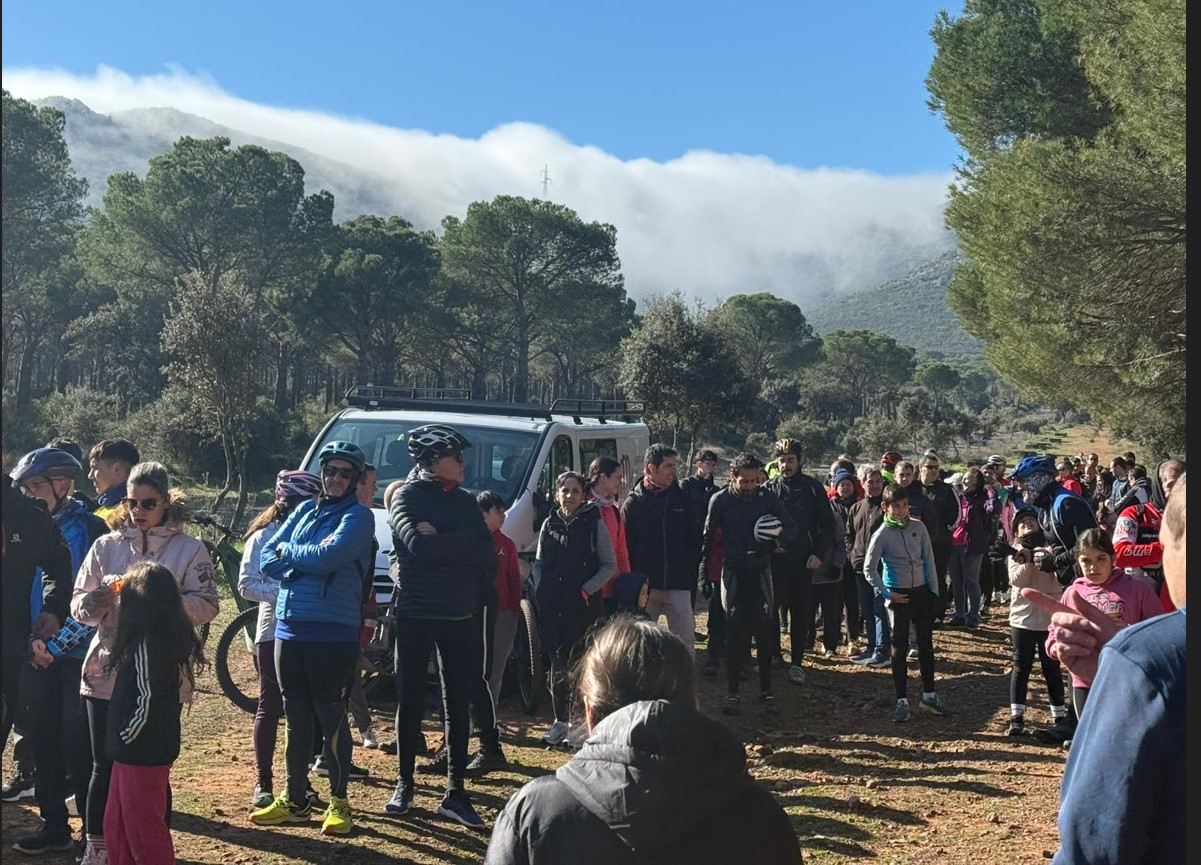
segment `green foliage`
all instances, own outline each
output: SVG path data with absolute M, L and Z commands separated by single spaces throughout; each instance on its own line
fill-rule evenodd
M 854 402 L 847 414 L 851 417 L 866 416 L 873 407 L 893 404 L 896 388 L 910 379 L 915 367 L 914 350 L 883 334 L 860 330 L 840 330 L 827 334 L 822 345 L 823 360 L 812 369 L 806 379 L 815 383 L 825 382 L 836 386 L 847 399 Z
M 806 465 L 820 465 L 824 458 L 835 446 L 836 435 L 829 425 L 801 415 L 793 415 L 784 419 L 775 430 L 776 439 L 790 438 L 801 442 L 803 461 Z
M 934 32 L 939 51 L 931 72 L 930 91 L 970 155 L 953 190 L 946 217 L 967 256 L 948 288 L 949 302 L 969 332 L 986 342 L 989 362 L 1027 398 L 1069 403 L 1159 451 L 1183 453 L 1186 344 L 1184 86 L 1184 0 L 1047 0 L 1041 2 L 970 2 L 960 19 L 941 18 Z M 1021 77 L 994 58 L 995 34 L 1003 32 L 1012 43 L 1008 51 L 1044 61 L 1036 72 Z M 988 142 L 985 130 L 1005 130 Z M 1034 108 L 1011 111 L 1013 103 Z
M 118 414 L 115 398 L 110 394 L 84 386 L 71 384 L 61 392 L 57 391 L 38 401 L 38 406 L 45 428 L 45 440 L 57 437 L 71 438 L 85 448 L 113 435 L 114 421 Z

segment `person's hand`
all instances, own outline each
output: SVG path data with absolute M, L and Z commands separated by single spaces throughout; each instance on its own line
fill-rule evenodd
M 818 557 L 811 554 L 806 561 L 806 568 L 810 570 L 818 570 L 822 565 L 822 560 Z
M 910 603 L 910 598 L 908 595 L 897 593 L 891 593 L 886 600 L 892 604 L 906 604 Z
M 34 636 L 40 639 L 48 639 L 61 628 L 62 624 L 61 620 L 58 615 L 43 610 L 34 621 L 31 629 Z
M 437 530 L 431 523 L 422 521 L 416 524 L 415 528 L 420 534 L 427 535 L 432 535 L 437 534 Z
M 54 659 L 53 655 L 49 652 L 44 641 L 40 639 L 34 639 L 31 644 L 33 655 L 30 663 L 37 668 L 44 668 L 53 663 Z
M 1033 563 L 1041 570 L 1049 573 L 1054 571 L 1054 557 L 1051 549 L 1040 548 L 1033 551 L 1032 556 Z
M 1030 563 L 1033 561 L 1033 554 L 1031 550 L 1024 548 L 1018 548 L 1012 553 L 1012 557 L 1015 562 L 1022 565 Z
M 282 542 L 277 544 L 274 551 L 277 558 L 283 559 L 283 553 L 286 543 Z
M 1065 592 L 1063 604 L 1031 588 L 1022 588 L 1022 596 L 1044 611 L 1052 614 L 1051 626 L 1054 630 L 1055 640 L 1051 647 L 1051 655 L 1077 677 L 1091 684 L 1096 674 L 1101 648 L 1122 628 L 1113 619 L 1081 598 L 1073 591 Z

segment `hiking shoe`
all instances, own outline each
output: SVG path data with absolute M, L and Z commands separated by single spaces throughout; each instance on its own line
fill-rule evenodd
M 420 762 L 416 767 L 418 772 L 433 774 L 445 775 L 448 770 L 448 754 L 446 748 L 440 748 L 433 756 Z
M 766 689 L 761 692 L 759 696 L 759 702 L 769 708 L 774 707 L 775 703 L 775 699 L 774 695 L 770 689 Z
M 81 865 L 108 865 L 107 850 L 102 846 L 98 846 L 88 841 L 85 845 L 84 852 L 79 861 Z
M 887 655 L 877 651 L 865 662 L 866 666 L 877 668 L 889 666 L 890 660 Z
M 836 659 L 837 653 L 835 649 L 827 648 L 823 647 L 820 653 L 820 657 L 825 660 L 831 660 Z
M 44 823 L 40 828 L 32 833 L 21 838 L 12 845 L 12 849 L 27 855 L 39 855 L 49 852 L 73 849 L 74 843 L 69 830 L 65 827 L 57 832 L 50 831 Z
M 349 767 L 347 778 L 351 780 L 359 780 L 367 778 L 370 773 L 367 769 L 356 765 L 352 762 Z M 329 777 L 330 774 L 328 765 L 323 757 L 316 760 L 310 768 L 315 775 L 322 777 Z
M 569 723 L 556 719 L 543 736 L 543 741 L 547 744 L 554 746 L 561 744 L 566 738 L 570 730 Z
M 966 620 L 965 627 L 969 630 L 975 631 L 979 629 L 980 624 L 979 620 Z
M 799 666 L 793 665 L 788 669 L 787 679 L 789 683 L 796 685 L 803 685 L 806 681 L 806 675 L 803 669 Z
M 277 825 L 289 822 L 304 822 L 308 820 L 312 811 L 312 807 L 307 798 L 304 804 L 297 804 L 291 801 L 286 792 L 276 797 L 272 803 L 266 807 L 253 811 L 249 817 L 250 821 L 257 825 Z
M 408 813 L 412 806 L 414 794 L 413 787 L 402 782 L 398 782 L 390 799 L 383 808 L 385 814 L 396 816 L 402 816 Z
M 76 796 L 73 794 L 66 798 L 64 802 L 68 815 L 73 817 L 77 817 L 81 816 L 78 807 Z
M 1013 737 L 1025 735 L 1025 727 L 1024 716 L 1020 715 L 1015 715 L 1011 717 L 1008 728 L 1007 735 Z
M 946 623 L 947 626 L 952 627 L 963 627 L 966 623 L 966 619 L 956 616 L 952 616 Z
M 360 732 L 363 747 L 374 750 L 380 748 L 380 743 L 373 729 L 367 728 Z
M 1070 740 L 1074 734 L 1075 724 L 1066 716 L 1055 720 L 1051 727 L 1034 731 L 1033 736 L 1039 741 L 1045 744 L 1056 745 L 1061 745 L 1065 742 Z
M 875 655 L 874 651 L 865 649 L 850 655 L 849 659 L 852 663 L 861 664 L 865 664 Z
M 322 835 L 346 835 L 353 829 L 353 821 L 348 799 L 331 795 L 329 804 L 325 812 L 322 825 Z
M 265 785 L 261 783 L 256 785 L 250 799 L 251 804 L 256 810 L 266 808 L 272 804 L 275 798 L 273 791 L 270 785 Z
M 503 750 L 498 746 L 494 749 L 484 749 L 477 753 L 465 768 L 467 772 L 481 774 L 507 766 L 508 762 Z
M 907 654 L 907 660 L 917 660 L 919 655 L 917 648 L 910 648 Z
M 0 801 L 7 802 L 13 802 L 25 798 L 30 798 L 34 797 L 35 779 L 33 774 L 18 773 L 0 789 Z
M 312 810 L 323 810 L 326 806 L 325 801 L 321 799 L 319 795 L 311 785 L 306 786 L 306 800 Z
M 483 828 L 484 822 L 475 811 L 466 792 L 461 790 L 456 790 L 447 794 L 438 808 L 437 813 L 470 828 Z
M 898 723 L 907 721 L 910 716 L 909 708 L 907 700 L 898 700 L 892 714 L 892 720 Z
M 949 713 L 938 695 L 936 693 L 931 697 L 922 697 L 919 703 L 919 710 L 938 716 L 947 717 Z
M 740 708 L 740 699 L 738 695 L 730 695 L 726 697 L 722 710 L 722 713 L 726 715 L 738 715 Z

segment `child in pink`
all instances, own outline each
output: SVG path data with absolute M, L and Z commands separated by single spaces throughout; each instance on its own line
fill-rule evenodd
M 1080 602 L 1087 603 L 1107 614 L 1122 628 L 1164 613 L 1163 607 L 1155 593 L 1146 583 L 1114 567 L 1115 552 L 1109 537 L 1098 529 L 1090 529 L 1079 536 L 1075 549 L 1077 579 L 1064 591 L 1062 602 L 1069 607 L 1078 606 Z M 1090 684 L 1073 674 L 1072 679 L 1073 692 L 1072 698 L 1077 717 L 1081 715 L 1087 698 Z M 1056 639 L 1056 632 L 1053 624 L 1050 628 L 1046 646 L 1049 654 Z

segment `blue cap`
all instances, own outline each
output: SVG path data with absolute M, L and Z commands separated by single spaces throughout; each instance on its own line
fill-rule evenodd
M 1017 465 L 1010 476 L 1012 479 L 1019 480 L 1040 472 L 1054 476 L 1058 474 L 1055 458 L 1050 454 L 1024 457 Z

